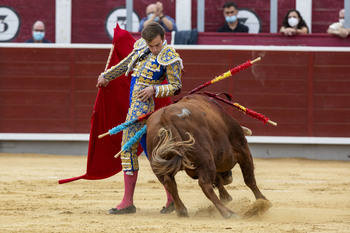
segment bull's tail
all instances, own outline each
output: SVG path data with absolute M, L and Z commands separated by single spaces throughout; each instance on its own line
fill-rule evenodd
M 163 127 L 158 130 L 158 135 L 160 139 L 157 145 L 152 152 L 152 166 L 153 172 L 157 175 L 175 175 L 179 171 L 185 168 L 194 169 L 194 167 L 191 163 L 187 156 L 191 155 L 187 152 L 194 146 L 195 141 L 194 137 L 190 133 L 186 133 L 189 135 L 189 140 L 185 141 L 179 140 L 174 140 L 171 130 L 167 130 L 167 129 Z

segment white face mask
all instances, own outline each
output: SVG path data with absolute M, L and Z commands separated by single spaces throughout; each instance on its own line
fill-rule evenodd
M 289 19 L 288 17 L 288 24 L 292 27 L 294 27 L 298 25 L 299 21 L 298 19 L 294 17 L 290 17 Z
M 339 24 L 340 22 L 341 26 L 345 26 L 344 25 L 345 20 L 343 19 L 339 19 Z
M 43 40 L 44 36 L 45 38 L 45 33 L 44 32 L 34 31 L 33 32 L 33 37 L 36 41 L 40 41 Z

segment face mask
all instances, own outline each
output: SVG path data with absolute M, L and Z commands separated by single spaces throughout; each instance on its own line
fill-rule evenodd
M 341 26 L 345 26 L 344 25 L 345 20 L 343 19 L 339 19 L 339 24 L 340 22 Z
M 288 19 L 288 24 L 292 27 L 294 27 L 298 25 L 299 21 L 297 18 L 293 17 L 289 18 Z
M 39 32 L 35 31 L 34 30 L 33 35 L 34 40 L 39 41 L 40 41 L 44 38 L 45 34 L 44 32 Z
M 152 13 L 150 14 L 148 14 L 147 18 L 148 16 L 148 19 L 152 17 L 153 17 L 154 14 Z M 159 21 L 159 17 L 157 17 L 159 16 L 155 17 L 154 21 L 157 22 Z
M 237 16 L 235 15 L 231 16 L 226 16 L 225 18 L 226 22 L 231 23 L 235 22 L 237 20 Z

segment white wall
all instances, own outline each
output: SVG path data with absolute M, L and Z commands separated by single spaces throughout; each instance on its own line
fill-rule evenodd
M 312 31 L 312 0 L 296 0 L 296 8 L 300 13 L 307 25 L 309 29 L 309 33 L 313 32 Z
M 64 44 L 69 43 L 71 43 L 71 30 L 72 22 L 71 24 L 72 12 L 72 0 L 56 0 L 56 7 L 55 34 L 55 42 L 58 43 Z
M 175 12 L 176 17 L 175 19 L 178 30 L 191 30 L 191 6 L 192 0 L 176 0 L 176 14 Z

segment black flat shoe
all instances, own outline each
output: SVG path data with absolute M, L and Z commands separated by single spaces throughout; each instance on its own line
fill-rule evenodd
M 167 214 L 172 212 L 176 210 L 175 209 L 174 202 L 173 202 L 167 207 L 163 207 L 161 211 L 159 212 L 162 214 Z
M 108 211 L 110 215 L 111 214 L 120 215 L 126 214 L 129 214 L 136 213 L 136 207 L 133 205 L 130 206 L 123 209 L 121 209 L 113 208 Z

